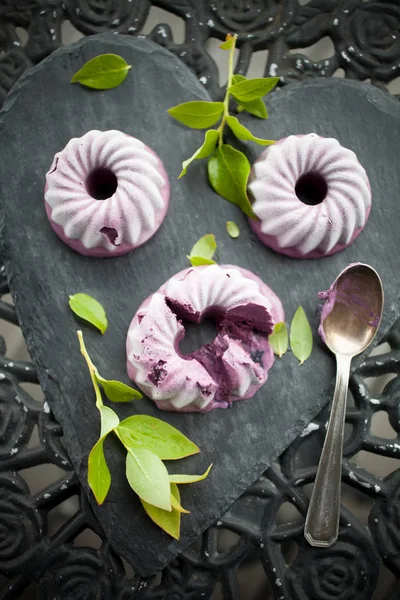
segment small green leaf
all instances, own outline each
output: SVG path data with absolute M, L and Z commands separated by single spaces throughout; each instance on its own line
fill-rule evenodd
M 119 419 L 115 412 L 110 408 L 106 406 L 101 406 L 99 410 L 101 419 L 101 429 L 100 438 L 103 438 L 119 425 Z
M 100 376 L 96 370 L 95 376 L 98 383 L 100 383 L 108 399 L 113 402 L 129 402 L 135 399 L 139 399 L 143 397 L 141 393 L 135 389 L 123 383 L 116 380 L 107 380 Z
M 146 502 L 164 510 L 171 511 L 170 486 L 168 471 L 160 458 L 153 452 L 144 448 L 127 448 L 128 451 L 126 459 L 126 476 L 130 486 L 137 493 L 140 498 Z
M 190 253 L 187 257 L 193 266 L 205 265 L 210 264 L 216 264 L 212 259 L 217 248 L 217 245 L 214 234 L 206 234 L 197 241 L 192 248 Z
M 239 122 L 237 118 L 232 116 L 226 117 L 226 121 L 229 127 L 236 137 L 241 140 L 249 140 L 261 145 L 265 146 L 274 144 L 276 142 L 273 140 L 269 140 L 256 137 L 244 126 Z
M 100 439 L 93 447 L 89 455 L 88 462 L 88 483 L 99 505 L 103 503 L 109 490 L 111 483 L 111 476 L 105 459 L 103 445 L 106 437 L 119 423 L 119 419 L 113 410 L 105 406 L 99 408 L 101 420 L 101 430 Z
M 187 257 L 189 260 L 192 266 L 199 266 L 216 264 L 217 263 L 213 260 L 202 257 L 195 256 L 191 256 L 187 255 Z
M 253 115 L 263 119 L 268 119 L 268 114 L 267 109 L 265 104 L 261 98 L 254 99 L 256 100 L 245 102 L 238 102 L 237 107 L 237 112 L 241 112 L 245 111 Z M 247 80 L 243 75 L 235 74 L 232 79 L 232 85 Z
M 140 499 L 144 509 L 153 522 L 172 537 L 179 540 L 180 536 L 180 531 L 181 513 L 175 510 L 169 511 L 163 510 L 152 505 Z M 173 493 L 175 498 L 180 502 L 180 496 L 178 488 L 176 485 L 171 483 L 171 493 Z
M 274 329 L 268 340 L 275 354 L 281 358 L 288 350 L 288 333 L 287 328 L 285 322 L 280 322 L 275 324 Z
M 69 296 L 69 305 L 71 309 L 76 315 L 92 324 L 100 330 L 103 335 L 107 329 L 108 323 L 104 309 L 100 303 L 92 297 L 84 293 L 79 293 Z
M 196 454 L 200 451 L 198 447 L 183 434 L 175 428 L 164 421 L 148 415 L 134 415 L 127 418 L 120 423 L 118 427 L 118 432 L 125 447 L 144 448 L 153 452 L 162 460 L 175 460 Z
M 259 98 L 252 101 L 246 102 L 240 102 L 237 106 L 237 110 L 239 113 L 245 111 L 249 113 L 262 119 L 268 119 L 268 112 L 266 106 L 264 102 L 261 98 Z
M 102 54 L 88 61 L 79 71 L 75 73 L 71 80 L 71 83 L 79 83 L 87 87 L 102 90 L 111 89 L 120 85 L 125 79 L 131 67 L 121 56 L 114 54 Z
M 228 89 L 229 93 L 237 100 L 240 102 L 249 102 L 261 98 L 274 89 L 279 81 L 279 77 L 271 77 L 269 78 L 258 78 L 240 81 L 232 85 Z
M 247 183 L 250 172 L 250 165 L 248 160 L 244 154 L 227 144 L 222 144 L 208 161 L 208 172 L 209 180 L 213 188 L 219 195 L 240 207 L 243 212 L 248 216 L 252 218 L 257 218 L 252 209 L 247 193 Z
M 187 510 L 182 507 L 180 503 L 180 500 L 177 499 L 171 489 L 171 505 L 173 509 L 183 514 L 190 514 L 190 511 Z M 175 486 L 176 484 L 171 483 L 171 486 Z
M 240 233 L 239 227 L 238 227 L 236 223 L 232 221 L 228 221 L 226 224 L 226 228 L 228 233 L 231 237 L 235 239 L 239 237 Z
M 95 497 L 98 504 L 101 505 L 105 500 L 111 484 L 111 475 L 105 459 L 103 446 L 105 437 L 101 437 L 93 447 L 89 455 L 88 462 L 88 483 Z
M 174 118 L 185 125 L 195 129 L 205 129 L 210 127 L 216 123 L 222 116 L 224 106 L 222 102 L 196 101 L 190 101 L 168 109 L 168 113 Z
M 313 343 L 312 331 L 309 323 L 303 308 L 299 306 L 293 318 L 290 329 L 290 343 L 292 352 L 300 362 L 300 364 L 303 364 L 305 360 L 309 357 L 312 351 Z
M 182 162 L 182 170 L 178 178 L 178 179 L 182 177 L 186 174 L 188 166 L 195 160 L 206 158 L 212 154 L 216 146 L 219 135 L 218 131 L 214 129 L 209 129 L 205 134 L 205 138 L 203 143 L 201 147 L 188 159 Z
M 171 483 L 182 484 L 187 484 L 197 482 L 205 479 L 208 475 L 212 467 L 212 463 L 203 475 L 196 475 L 174 474 L 170 474 L 169 479 Z

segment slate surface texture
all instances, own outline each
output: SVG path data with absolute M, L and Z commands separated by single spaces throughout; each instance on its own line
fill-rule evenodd
M 0 197 L 2 209 L 2 252 L 20 323 L 50 406 L 65 432 L 63 441 L 100 522 L 113 546 L 145 577 L 164 566 L 227 509 L 303 429 L 329 399 L 336 365 L 317 337 L 317 291 L 327 288 L 339 272 L 352 261 L 370 262 L 381 274 L 387 298 L 381 332 L 382 336 L 399 315 L 398 272 L 400 242 L 398 235 L 400 175 L 397 155 L 400 109 L 397 101 L 370 85 L 340 80 L 314 80 L 282 89 L 267 97 L 270 119 L 264 122 L 243 114 L 240 118 L 256 135 L 277 139 L 292 133 L 317 133 L 338 138 L 342 144 L 354 150 L 370 176 L 373 195 L 373 209 L 366 229 L 350 248 L 328 259 L 297 261 L 277 254 L 259 244 L 239 209 L 218 197 L 208 185 L 205 163 L 195 163 L 182 180 L 177 180 L 182 160 L 190 156 L 201 143 L 204 133 L 183 128 L 165 113 L 170 106 L 191 100 L 208 100 L 207 93 L 193 75 L 176 57 L 149 41 L 106 34 L 85 39 L 57 51 L 21 78 L 7 99 L 0 120 Z M 171 465 L 175 472 L 203 472 L 212 461 L 215 465 L 207 481 L 182 488 L 182 504 L 192 512 L 183 518 L 181 541 L 174 541 L 152 524 L 124 478 L 124 452 L 115 439 L 107 441 L 106 452 L 113 479 L 109 495 L 103 506 L 98 508 L 86 484 L 88 454 L 99 434 L 99 421 L 89 376 L 79 351 L 76 330 L 82 327 L 89 353 L 103 376 L 128 381 L 125 370 L 125 336 L 131 319 L 140 303 L 174 273 L 188 266 L 186 255 L 200 235 L 215 233 L 218 243 L 217 262 L 241 265 L 257 274 L 280 295 L 289 322 L 300 303 L 307 312 L 315 334 L 315 351 L 301 368 L 292 353 L 277 361 L 265 386 L 249 401 L 237 402 L 232 408 L 203 415 L 160 413 L 148 399 L 115 408 L 121 418 L 142 412 L 166 419 L 196 442 L 203 451 L 198 455 Z M 171 204 L 166 219 L 157 234 L 140 249 L 117 259 L 85 258 L 66 247 L 50 229 L 43 203 L 45 175 L 54 155 L 72 138 L 93 129 L 107 130 L 117 128 L 144 141 L 161 156 L 171 181 Z M 113 90 L 101 92 L 68 83 L 71 77 L 88 59 L 105 52 L 119 53 L 133 66 L 124 84 Z M 104 305 L 109 318 L 109 329 L 104 336 L 79 322 L 68 308 L 68 295 L 78 292 L 90 293 Z M 242 231 L 237 241 L 226 235 L 226 220 L 234 220 Z M 262 150 L 257 146 L 247 146 L 252 159 Z

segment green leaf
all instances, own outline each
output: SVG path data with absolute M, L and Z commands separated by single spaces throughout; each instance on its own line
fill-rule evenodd
M 171 505 L 173 509 L 183 514 L 190 514 L 190 511 L 188 511 L 181 506 L 180 502 L 180 498 L 178 499 L 171 490 Z M 171 483 L 171 487 L 176 485 L 177 484 Z
M 274 144 L 276 142 L 273 140 L 269 140 L 256 137 L 244 126 L 240 123 L 236 117 L 231 116 L 227 116 L 226 121 L 229 127 L 236 137 L 241 140 L 249 140 L 261 145 L 265 146 Z
M 105 459 L 103 446 L 105 437 L 101 437 L 93 447 L 89 455 L 88 462 L 88 483 L 95 497 L 98 504 L 101 505 L 104 501 L 108 493 L 111 483 L 111 475 Z
M 186 174 L 188 166 L 195 160 L 206 158 L 212 154 L 216 146 L 219 135 L 218 131 L 214 129 L 209 129 L 205 134 L 205 138 L 203 143 L 201 147 L 188 159 L 182 162 L 182 170 L 178 178 L 178 179 L 182 177 Z
M 253 115 L 263 119 L 268 119 L 268 114 L 267 109 L 265 104 L 261 98 L 254 99 L 256 100 L 245 102 L 238 102 L 237 107 L 237 112 L 241 112 L 245 111 Z M 232 85 L 246 80 L 246 78 L 242 75 L 237 74 L 232 77 Z
M 247 195 L 247 183 L 250 172 L 250 165 L 248 160 L 244 154 L 227 144 L 222 144 L 208 161 L 208 172 L 209 180 L 213 188 L 219 195 L 240 207 L 243 212 L 248 216 L 252 218 L 257 218 L 253 211 Z
M 240 81 L 229 87 L 228 92 L 236 99 L 241 102 L 249 102 L 261 98 L 274 89 L 279 81 L 279 77 L 272 77 L 268 78 L 258 78 Z
M 285 322 L 280 322 L 275 324 L 274 329 L 268 340 L 275 354 L 281 358 L 288 350 L 288 333 L 287 328 Z
M 261 98 L 259 98 L 252 101 L 246 102 L 242 102 L 238 103 L 237 107 L 237 111 L 240 112 L 246 111 L 247 112 L 262 119 L 268 119 L 268 114 L 267 109 L 265 104 Z
M 190 253 L 187 257 L 193 266 L 196 266 L 210 264 L 216 264 L 212 259 L 217 248 L 217 245 L 214 234 L 206 234 L 197 241 L 192 248 Z
M 199 453 L 200 449 L 182 433 L 168 423 L 154 417 L 147 415 L 134 415 L 127 418 L 120 423 L 118 427 L 118 432 L 125 447 L 144 448 L 153 452 L 162 460 L 176 460 Z
M 179 540 L 180 536 L 180 531 L 181 513 L 173 509 L 172 511 L 166 511 L 156 507 L 146 502 L 141 499 L 141 502 L 146 512 L 153 522 L 172 537 Z M 180 496 L 178 488 L 176 485 L 171 483 L 171 493 L 173 493 L 175 498 L 180 502 Z
M 240 233 L 239 227 L 238 227 L 236 223 L 232 221 L 228 221 L 226 224 L 226 229 L 228 233 L 231 237 L 235 239 L 239 237 Z
M 300 364 L 303 364 L 305 360 L 309 357 L 312 351 L 313 343 L 312 331 L 309 323 L 303 308 L 299 306 L 293 318 L 290 329 L 290 343 L 292 352 L 300 362 Z
M 116 380 L 107 380 L 100 376 L 96 370 L 95 376 L 98 383 L 100 383 L 108 399 L 113 402 L 128 402 L 134 399 L 139 399 L 143 397 L 141 393 L 135 389 L 123 383 Z
M 103 335 L 107 329 L 108 323 L 104 309 L 100 303 L 92 297 L 83 293 L 79 293 L 69 296 L 69 305 L 71 309 L 76 315 L 92 324 L 100 330 Z
M 105 438 L 119 423 L 119 419 L 113 410 L 105 406 L 101 406 L 99 410 L 101 419 L 101 430 L 100 439 L 93 447 L 89 455 L 88 462 L 88 483 L 99 505 L 103 503 L 109 490 L 111 483 L 111 476 L 105 459 L 103 446 Z
M 195 256 L 191 256 L 187 255 L 187 257 L 189 260 L 192 266 L 199 266 L 216 264 L 217 263 L 213 260 L 202 257 Z
M 126 476 L 130 486 L 137 493 L 140 498 L 146 502 L 164 510 L 171 511 L 170 486 L 168 471 L 160 458 L 153 452 L 144 448 L 127 448 L 128 451 L 126 459 Z
M 187 484 L 197 482 L 205 479 L 208 475 L 212 467 L 212 463 L 208 468 L 203 475 L 196 475 L 174 474 L 170 474 L 169 479 L 171 483 L 182 484 Z
M 99 410 L 101 419 L 101 429 L 100 438 L 104 438 L 106 436 L 119 425 L 120 422 L 118 417 L 114 411 L 110 408 L 106 406 L 101 406 Z
M 169 109 L 168 112 L 172 117 L 187 126 L 196 129 L 205 129 L 210 127 L 216 123 L 222 116 L 224 106 L 222 102 L 196 101 L 191 101 L 176 106 Z
M 71 80 L 71 83 L 79 83 L 87 87 L 102 90 L 111 89 L 120 85 L 125 79 L 131 67 L 121 56 L 114 54 L 102 54 L 88 61 L 79 71 L 75 73 Z

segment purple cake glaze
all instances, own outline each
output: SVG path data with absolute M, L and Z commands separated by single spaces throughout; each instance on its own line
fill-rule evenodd
M 356 239 L 366 225 L 371 209 L 371 193 L 369 181 L 365 171 L 352 151 L 341 146 L 337 140 L 312 134 L 290 136 L 265 149 L 254 164 L 250 175 L 248 188 L 253 200 L 253 209 L 260 221 L 250 220 L 250 225 L 262 242 L 277 252 L 296 258 L 320 258 L 331 255 L 344 249 Z M 303 197 L 299 191 L 301 182 L 305 185 L 310 197 Z
M 71 139 L 63 150 L 55 155 L 53 162 L 46 176 L 45 197 L 45 209 L 53 230 L 70 247 L 84 255 L 104 257 L 122 255 L 145 243 L 159 228 L 167 212 L 170 192 L 168 178 L 160 158 L 141 141 L 117 130 L 103 131 L 92 130 L 82 137 Z M 96 184 L 101 197 L 95 195 Z M 91 175 L 94 179 L 90 185 Z
M 319 298 L 325 301 L 321 311 L 320 324 L 318 328 L 318 332 L 322 340 L 326 343 L 326 337 L 324 331 L 323 324 L 325 320 L 332 310 L 335 302 L 336 296 L 336 279 L 335 281 L 328 290 L 318 292 L 318 295 Z
M 163 410 L 187 412 L 207 412 L 215 408 L 227 408 L 234 401 L 252 397 L 266 380 L 275 358 L 267 339 L 275 323 L 284 320 L 284 312 L 280 301 L 274 292 L 254 274 L 240 267 L 212 265 L 203 267 L 193 267 L 176 274 L 157 291 L 142 303 L 131 322 L 127 337 L 127 369 L 129 377 Z M 206 317 L 214 317 L 217 331 L 216 339 L 185 356 L 179 351 L 179 343 L 186 333 L 181 319 L 199 323 Z

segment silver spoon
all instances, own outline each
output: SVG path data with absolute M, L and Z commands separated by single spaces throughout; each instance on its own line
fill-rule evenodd
M 329 547 L 336 542 L 339 532 L 342 458 L 347 392 L 351 361 L 353 357 L 361 353 L 370 345 L 376 334 L 381 320 L 384 298 L 381 279 L 375 270 L 367 264 L 358 263 L 351 265 L 341 272 L 329 290 L 329 296 L 322 312 L 320 332 L 330 350 L 336 355 L 337 371 L 335 388 L 328 427 L 306 518 L 304 534 L 307 541 L 314 547 Z

